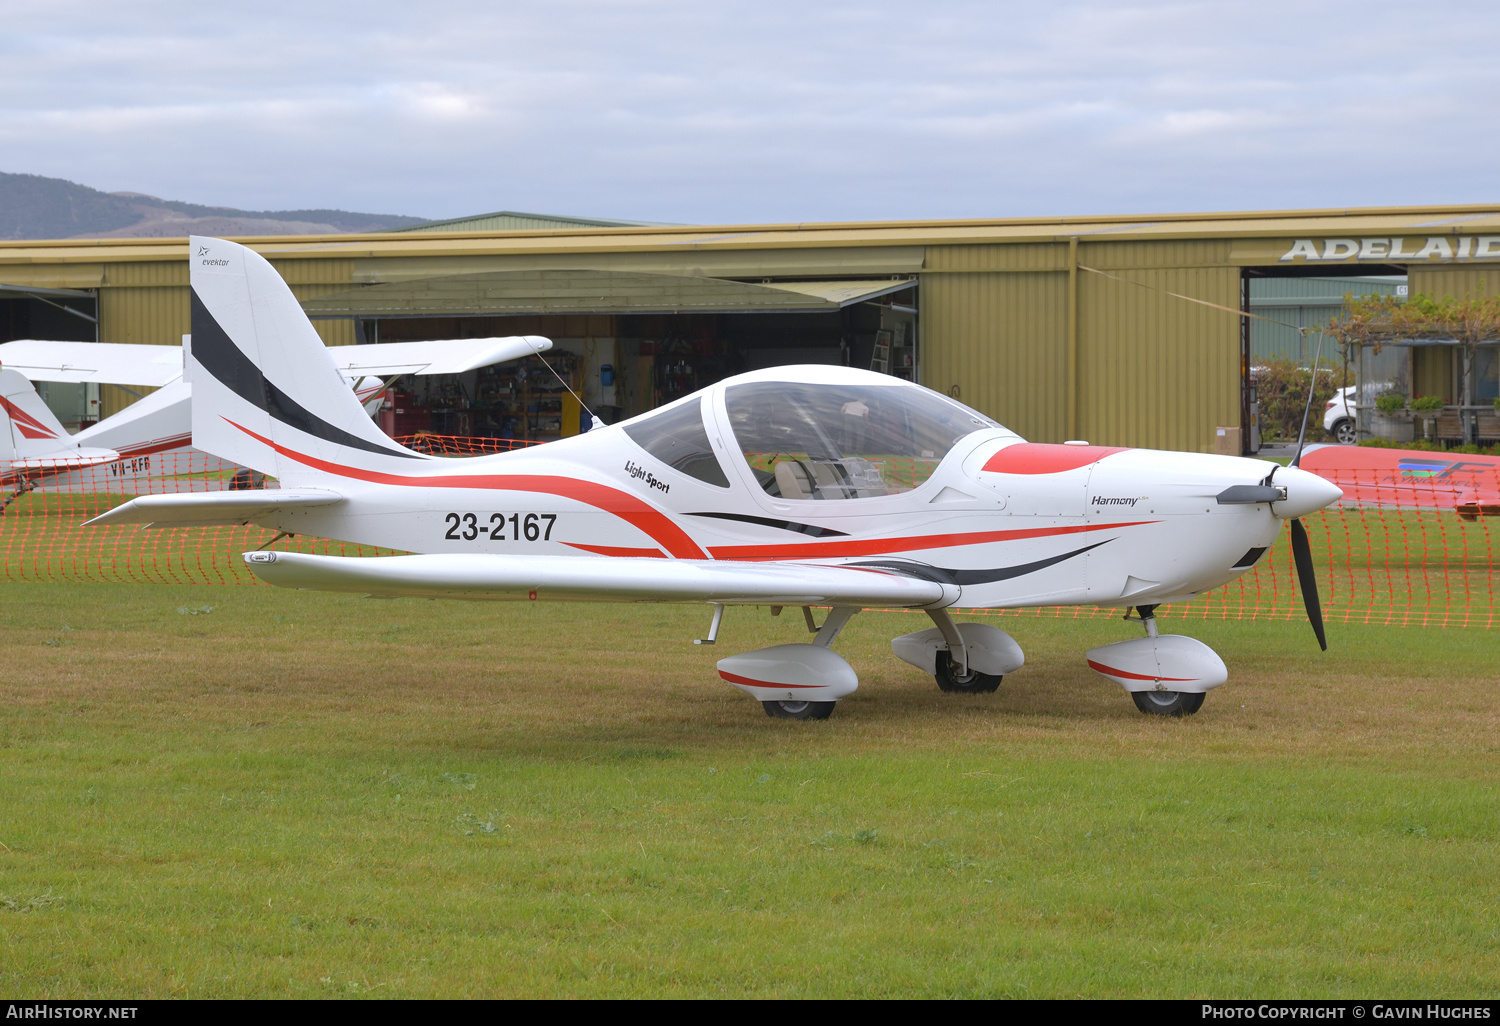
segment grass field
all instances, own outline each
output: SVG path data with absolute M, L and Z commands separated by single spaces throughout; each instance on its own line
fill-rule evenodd
M 717 649 L 693 648 L 708 612 L 676 607 L 477 605 L 365 600 L 255 588 L 13 583 L 0 586 L 0 991 L 15 996 L 945 995 L 964 996 L 1491 996 L 1500 993 L 1500 708 L 1492 633 L 1336 625 L 1323 655 L 1304 623 L 1177 622 L 1224 654 L 1232 678 L 1188 721 L 1148 718 L 1082 662 L 1083 649 L 1139 632 L 1117 621 L 1008 618 L 1030 661 L 991 697 L 948 696 L 889 654 L 888 638 L 926 625 L 912 614 L 860 614 L 838 643 L 863 683 L 827 723 L 774 721 L 712 673 L 716 656 L 799 638 L 800 616 L 731 610 Z

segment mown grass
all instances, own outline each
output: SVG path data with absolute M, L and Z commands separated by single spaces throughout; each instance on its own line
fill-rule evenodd
M 493 605 L 366 600 L 255 588 L 0 584 L 0 990 L 12 995 L 261 996 L 747 995 L 1494 996 L 1500 989 L 1496 698 L 1493 638 L 1484 632 L 1338 627 L 1324 656 L 1303 623 L 1181 623 L 1226 656 L 1232 679 L 1185 722 L 1142 717 L 1119 690 L 1083 667 L 1082 649 L 1138 632 L 1122 622 L 1010 619 L 1030 662 L 990 697 L 949 696 L 889 655 L 888 638 L 925 624 L 912 614 L 860 614 L 837 645 L 860 671 L 862 686 L 827 723 L 775 722 L 712 673 L 715 656 L 804 637 L 799 616 L 731 610 L 717 649 L 693 648 L 707 611 L 672 607 Z

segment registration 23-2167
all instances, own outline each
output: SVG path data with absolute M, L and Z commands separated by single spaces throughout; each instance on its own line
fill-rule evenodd
M 444 539 L 472 541 L 483 535 L 494 542 L 504 540 L 534 542 L 549 540 L 557 518 L 556 514 L 517 514 L 493 513 L 488 515 L 487 522 L 481 522 L 484 514 L 451 512 L 445 515 L 445 522 L 448 526 Z

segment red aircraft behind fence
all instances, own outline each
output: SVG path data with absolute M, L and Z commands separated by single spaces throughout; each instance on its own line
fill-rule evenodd
M 1481 516 L 1500 516 L 1500 457 L 1424 451 L 1329 445 L 1306 451 L 1299 466 L 1341 487 L 1346 502 L 1441 508 L 1453 508 L 1461 519 L 1472 521 Z

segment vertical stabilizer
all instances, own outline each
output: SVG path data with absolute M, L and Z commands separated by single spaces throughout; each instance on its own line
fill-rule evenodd
M 193 391 L 192 414 L 193 445 L 217 456 L 279 478 L 284 484 L 311 484 L 341 470 L 399 472 L 427 458 L 403 448 L 384 435 L 365 412 L 289 288 L 267 260 L 241 245 L 213 238 L 190 238 L 191 348 L 185 355 Z
M 19 372 L 0 367 L 0 460 L 8 461 L 51 454 L 72 446 L 71 438 L 56 417 L 41 398 L 30 380 Z

